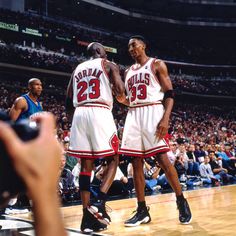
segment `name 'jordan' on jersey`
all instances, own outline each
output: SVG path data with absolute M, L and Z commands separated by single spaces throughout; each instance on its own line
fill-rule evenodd
M 104 63 L 105 59 L 97 58 L 85 62 L 78 65 L 74 72 L 73 77 L 73 103 L 75 108 L 81 105 L 85 105 L 89 103 L 100 104 L 104 104 L 108 105 L 110 109 L 112 109 L 113 101 L 112 91 L 111 88 L 111 84 L 105 70 Z
M 163 100 L 164 94 L 161 90 L 161 87 L 153 69 L 153 65 L 154 63 L 157 59 L 153 58 L 149 58 L 147 62 L 142 66 L 139 68 L 135 68 L 136 65 L 132 65 L 129 69 L 126 75 L 125 83 L 125 87 L 129 98 L 130 106 L 136 106 L 140 104 L 146 104 L 158 102 Z

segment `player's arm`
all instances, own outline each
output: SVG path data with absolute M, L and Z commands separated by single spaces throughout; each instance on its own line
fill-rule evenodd
M 125 92 L 124 92 L 120 95 L 116 96 L 116 98 L 118 102 L 123 104 L 127 106 L 129 106 L 130 105 L 129 100 L 125 94 Z M 125 73 L 124 77 L 125 79 L 128 70 L 126 70 Z
M 116 65 L 116 64 L 106 60 L 105 63 L 105 65 L 106 71 L 109 76 L 111 82 L 113 86 L 113 94 L 117 97 L 123 96 L 125 89 L 124 84 L 122 80 L 120 75 L 120 71 L 118 65 Z
M 28 108 L 28 106 L 26 100 L 22 97 L 18 97 L 20 98 L 17 98 L 11 108 L 9 113 L 10 117 L 13 121 L 16 121 L 22 112 L 26 111 Z
M 163 103 L 165 110 L 163 117 L 159 123 L 157 128 L 156 135 L 158 139 L 162 139 L 168 132 L 169 125 L 169 121 L 171 113 L 174 103 L 174 96 L 173 87 L 169 76 L 168 71 L 166 64 L 162 61 L 161 60 L 157 60 L 154 65 L 154 68 L 156 72 L 157 77 L 159 78 L 159 82 L 164 93 L 164 99 Z
M 73 114 L 74 110 L 73 101 L 73 78 L 74 72 L 73 72 L 70 79 L 67 89 L 66 94 L 66 98 L 65 105 L 69 120 L 70 121 L 72 121 Z
M 114 63 L 107 61 L 105 63 L 107 72 L 108 72 L 109 77 L 111 82 L 113 86 L 113 92 L 115 96 L 120 96 L 124 93 L 125 89 L 124 84 L 121 78 L 120 73 L 119 66 Z

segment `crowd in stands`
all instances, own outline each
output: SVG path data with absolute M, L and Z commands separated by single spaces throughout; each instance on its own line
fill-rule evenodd
M 47 41 L 50 39 L 57 41 L 56 37 L 67 37 L 71 40 L 77 39 L 88 42 L 94 41 L 98 41 L 108 46 L 113 47 L 118 49 L 118 54 L 112 54 L 113 58 L 118 62 L 128 64 L 127 49 L 127 45 L 128 39 L 131 34 L 137 34 L 137 32 L 132 32 L 128 31 L 120 32 L 119 27 L 114 30 L 108 28 L 104 29 L 99 28 L 99 26 L 91 26 L 89 22 L 85 22 L 85 23 L 62 18 L 48 17 L 32 14 L 28 12 L 26 13 L 13 12 L 8 10 L 0 9 L 1 18 L 3 22 L 14 24 L 18 24 L 22 27 L 27 27 L 38 30 L 42 33 L 41 41 Z M 218 41 L 214 38 L 207 41 L 206 38 L 197 41 L 189 40 L 187 35 L 185 40 L 176 38 L 175 40 L 169 40 L 168 37 L 154 37 L 152 33 L 149 40 L 151 44 L 152 54 L 167 60 L 174 60 L 197 63 L 215 64 L 234 64 L 235 60 L 234 47 L 234 41 L 232 40 L 227 42 L 218 40 Z M 132 25 L 132 21 L 129 22 L 124 16 L 116 16 L 117 24 L 121 24 L 120 30 L 130 24 Z M 20 31 L 15 33 L 19 35 L 15 39 L 20 38 L 22 34 Z M 129 24 L 123 24 L 126 20 Z M 51 43 L 51 47 L 54 47 L 53 43 Z M 104 23 L 109 23 L 109 21 L 105 21 Z M 223 43 L 224 47 L 220 47 Z M 129 26 L 129 29 L 134 28 Z M 93 21 L 95 25 L 97 22 Z
M 77 56 L 72 52 L 68 55 L 63 54 L 65 53 L 46 50 L 43 46 L 33 48 L 28 46 L 14 45 L 7 45 L 3 43 L 0 46 L 0 61 L 13 64 L 17 64 L 37 68 L 48 69 L 58 71 L 67 72 L 71 73 L 78 63 L 82 62 L 87 59 L 84 55 Z M 199 76 L 193 75 L 188 75 L 177 72 L 176 74 L 170 74 L 171 78 L 176 91 L 188 92 L 193 93 L 209 95 L 217 95 L 234 96 L 234 92 L 235 88 L 236 80 L 232 77 L 221 78 L 220 76 L 216 77 Z M 128 67 L 120 64 L 121 73 L 124 73 L 124 69 Z
M 171 149 L 168 154 L 169 159 L 176 169 L 183 188 L 201 185 L 217 185 L 236 181 L 236 110 L 235 106 L 224 106 L 216 104 L 215 106 L 190 104 L 186 103 L 177 103 L 174 108 L 170 124 L 169 136 Z M 77 64 L 85 60 L 83 53 L 67 45 L 66 47 L 50 44 L 50 48 L 38 41 L 30 44 L 20 42 L 16 37 L 11 43 L 4 39 L 0 44 L 0 62 L 71 73 Z M 79 159 L 68 156 L 67 151 L 70 139 L 70 125 L 64 104 L 65 86 L 46 82 L 44 86 L 44 92 L 41 98 L 44 110 L 52 112 L 55 116 L 57 121 L 57 138 L 62 144 L 65 151 L 61 161 L 61 167 L 59 171 L 61 175 L 58 191 L 64 203 L 80 200 L 79 192 L 78 175 L 80 168 Z M 87 25 L 83 26 L 71 21 L 67 22 L 57 21 L 51 18 L 25 13 L 18 13 L 0 9 L 1 21 L 40 30 L 44 36 L 76 38 L 89 42 L 96 41 L 118 48 L 118 55 L 122 64 L 125 54 L 126 56 L 128 35 L 119 37 L 113 32 L 107 32 L 100 30 L 94 30 Z M 170 75 L 176 92 L 187 92 L 208 95 L 214 95 L 235 96 L 235 78 L 231 77 L 226 78 L 190 75 L 179 72 Z M 180 55 L 193 61 L 202 60 L 203 56 L 211 50 L 210 57 L 214 51 L 205 45 L 197 48 L 192 42 L 176 42 L 162 44 L 161 40 L 158 44 L 161 50 L 153 50 L 152 55 L 158 54 L 168 56 L 164 59 L 175 59 L 175 52 L 181 60 Z M 113 183 L 109 192 L 109 196 L 127 196 L 134 193 L 134 187 L 132 178 L 132 157 L 120 156 L 120 163 Z M 147 193 L 171 189 L 165 175 L 153 157 L 145 160 L 144 170 Z M 13 83 L 1 78 L 0 85 L 0 108 L 8 111 L 16 98 L 26 92 L 26 85 L 16 79 Z M 106 162 L 97 161 L 91 181 L 92 185 L 91 192 L 95 198 L 102 179 L 104 171 L 106 171 Z M 121 141 L 127 108 L 115 102 L 113 112 L 118 131 L 118 136 Z M 120 65 L 122 74 L 127 66 Z M 229 60 L 236 56 L 232 49 L 232 54 Z M 205 57 L 206 61 L 210 62 L 209 57 Z M 223 63 L 230 62 L 223 59 Z
M 35 29 L 42 33 L 42 42 L 50 44 L 50 46 L 55 52 L 56 44 L 52 42 L 50 43 L 50 39 L 57 42 L 61 45 L 66 44 L 66 40 L 65 42 L 56 39 L 61 37 L 70 39 L 70 42 L 67 46 L 72 52 L 74 45 L 73 43 L 77 40 L 90 43 L 92 41 L 97 41 L 107 46 L 119 48 L 119 52 L 123 53 L 121 48 L 124 47 L 120 45 L 127 45 L 128 36 L 122 36 L 113 32 L 106 31 L 99 28 L 95 29 L 90 25 L 86 25 L 81 22 L 75 22 L 68 19 L 59 18 L 51 17 L 45 17 L 38 15 L 27 13 L 14 12 L 4 9 L 0 9 L 1 18 L 4 22 L 13 24 L 17 24 L 22 27 L 27 27 L 31 29 Z M 18 37 L 11 39 L 15 42 L 18 41 L 17 38 L 21 38 L 21 33 L 18 33 Z M 36 39 L 39 40 L 39 38 Z
M 23 47 L 19 45 L 12 45 L 6 46 L 2 44 L 0 47 L 1 52 L 0 55 L 0 61 L 9 63 L 27 66 L 31 66 L 31 67 L 47 69 L 59 71 L 69 72 L 73 71 L 73 69 L 80 61 L 81 63 L 82 56 L 80 60 L 78 59 L 80 58 L 76 58 L 73 56 L 68 56 L 60 53 L 47 51 L 40 49 L 36 49 L 28 47 Z
M 178 74 L 171 74 L 172 83 L 177 91 L 182 91 L 186 92 L 202 94 L 207 95 L 219 95 L 234 96 L 234 93 L 236 84 L 236 80 L 234 80 L 230 77 L 226 77 L 222 78 L 220 76 L 216 77 L 198 76 L 194 75 Z
M 169 133 L 170 149 L 168 156 L 171 162 L 176 168 L 183 188 L 201 185 L 219 185 L 222 183 L 230 183 L 236 181 L 236 124 L 235 120 L 236 114 L 236 109 L 232 106 L 217 106 L 186 104 L 178 104 L 177 102 L 172 115 Z M 80 169 L 80 163 L 78 159 L 68 156 L 66 152 L 69 143 L 70 135 L 70 124 L 65 110 L 63 93 L 57 93 L 65 88 L 54 89 L 58 85 L 45 84 L 44 88 L 44 92 L 41 98 L 43 104 L 44 110 L 52 112 L 56 116 L 57 122 L 57 137 L 64 147 L 65 155 L 62 159 L 61 172 L 61 179 L 58 191 L 64 203 L 80 200 L 79 194 L 78 175 Z M 132 157 L 120 156 L 120 164 L 114 181 L 109 193 L 110 196 L 128 196 L 134 193 L 134 188 L 132 178 Z M 167 179 L 157 163 L 153 158 L 146 159 L 144 171 L 146 182 L 146 191 L 150 193 L 163 190 L 170 189 Z M 11 106 L 15 98 L 26 92 L 25 84 L 16 80 L 13 87 L 11 81 L 0 81 L 0 107 L 7 111 Z M 121 140 L 127 108 L 118 104 L 115 101 L 113 112 L 118 130 L 118 135 Z M 103 173 L 106 167 L 106 162 L 98 161 L 93 173 L 91 193 L 96 197 L 98 187 L 102 180 Z

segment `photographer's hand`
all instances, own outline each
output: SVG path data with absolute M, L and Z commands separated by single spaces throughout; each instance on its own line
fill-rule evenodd
M 38 137 L 32 141 L 26 142 L 21 141 L 12 129 L 5 122 L 0 122 L 0 138 L 3 142 L 12 160 L 14 166 L 17 172 L 22 178 L 26 185 L 30 197 L 33 201 L 33 209 L 35 221 L 36 236 L 49 236 L 53 235 L 62 236 L 66 235 L 59 207 L 59 200 L 57 195 L 58 173 L 60 165 L 60 159 L 62 154 L 62 150 L 59 144 L 54 137 L 54 130 L 55 124 L 53 115 L 48 114 L 44 115 L 36 117 L 36 121 L 40 123 L 40 132 Z

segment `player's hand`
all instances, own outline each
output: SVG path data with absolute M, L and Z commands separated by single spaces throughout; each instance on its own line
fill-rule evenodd
M 117 101 L 120 103 L 127 105 L 129 104 L 129 102 L 124 93 L 121 95 L 116 96 Z
M 37 194 L 42 191 L 46 193 L 52 193 L 56 192 L 58 179 L 58 173 L 60 165 L 60 160 L 62 153 L 62 149 L 56 139 L 54 133 L 55 124 L 55 120 L 52 114 L 42 114 L 44 115 L 35 117 L 35 121 L 40 124 L 40 131 L 39 136 L 35 139 L 28 142 L 22 142 L 11 127 L 4 122 L 0 122 L 0 138 L 4 143 L 9 154 L 12 160 L 13 165 L 19 176 L 21 176 L 26 185 L 29 194 L 32 199 L 37 198 Z
M 162 119 L 159 123 L 157 127 L 155 135 L 156 135 L 157 141 L 158 141 L 164 138 L 165 136 L 168 132 L 169 125 L 168 122 L 169 124 L 168 120 L 164 119 Z

